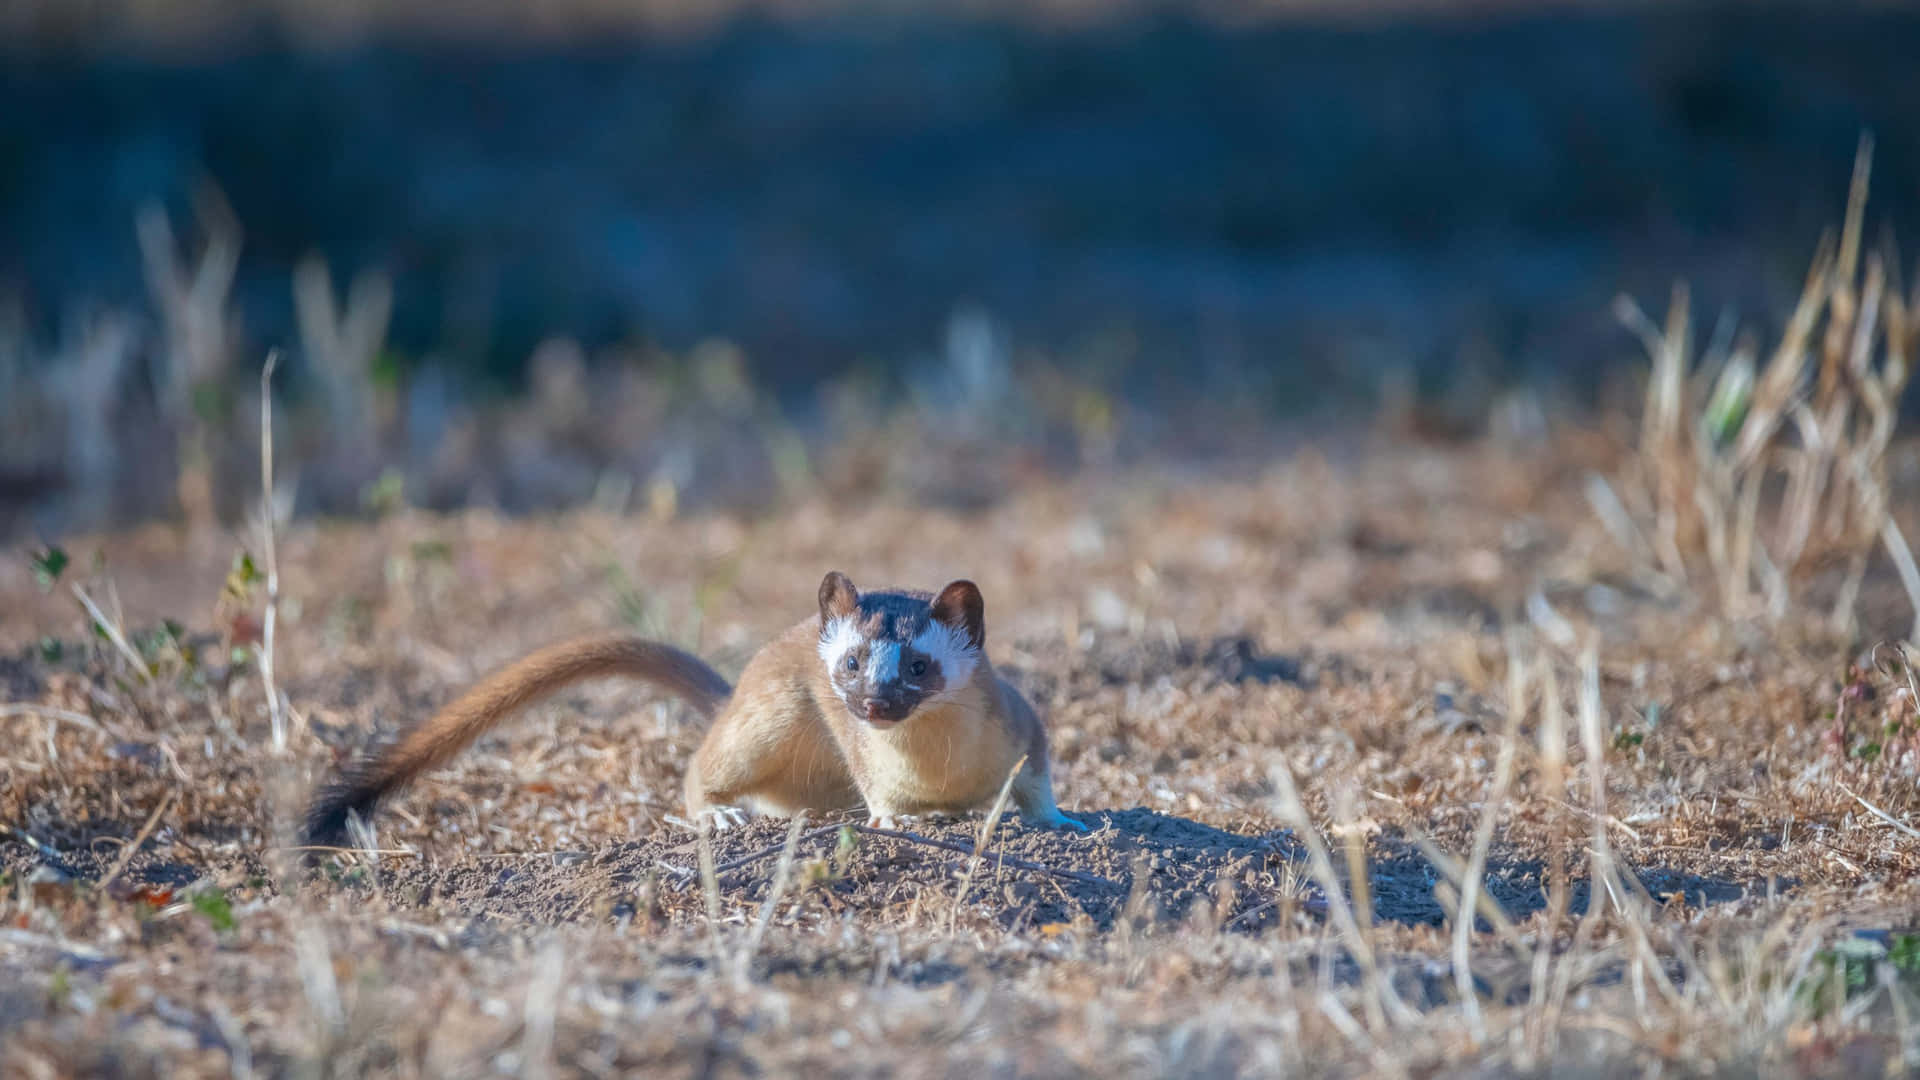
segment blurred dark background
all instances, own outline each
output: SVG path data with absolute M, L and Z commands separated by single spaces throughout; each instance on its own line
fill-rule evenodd
M 368 507 L 374 490 L 428 506 L 490 501 L 513 510 L 668 490 L 671 502 L 749 500 L 811 477 L 855 489 L 901 478 L 827 450 L 882 414 L 909 431 L 961 399 L 980 416 L 961 434 L 1044 463 L 1223 452 L 1291 422 L 1370 408 L 1388 384 L 1485 408 L 1501 386 L 1588 404 L 1608 374 L 1641 357 L 1608 308 L 1623 290 L 1658 314 L 1683 277 L 1707 326 L 1723 311 L 1777 334 L 1823 229 L 1838 225 L 1859 136 L 1876 134 L 1869 240 L 1920 236 L 1920 11 L 1902 4 L 1367 5 L 1363 18 L 1330 4 L 1229 21 L 1202 7 L 1132 6 L 1116 13 L 841 9 L 670 18 L 675 6 L 582 5 L 580 18 L 454 17 L 332 14 L 314 22 L 203 2 L 179 9 L 26 3 L 0 30 L 0 391 L 10 432 L 0 440 L 0 528 L 52 530 L 178 510 L 184 495 L 164 461 L 203 456 L 223 506 L 222 468 L 245 476 L 259 359 L 279 345 L 298 504 L 329 512 Z M 324 257 L 337 333 L 302 326 L 293 281 L 308 257 Z M 208 239 L 235 253 L 229 289 L 217 264 L 197 292 L 193 278 Z M 359 348 L 345 310 L 358 304 L 370 326 Z M 177 259 L 173 300 L 154 257 Z M 76 461 L 104 436 L 113 461 Z

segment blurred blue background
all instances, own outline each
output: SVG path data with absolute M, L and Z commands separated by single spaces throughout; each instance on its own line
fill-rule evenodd
M 1231 398 L 1276 420 L 1372 401 L 1390 375 L 1438 395 L 1465 379 L 1548 387 L 1582 401 L 1637 348 L 1608 311 L 1622 290 L 1659 311 L 1674 280 L 1688 279 L 1706 323 L 1727 306 L 1769 332 L 1783 322 L 1822 230 L 1838 224 L 1859 135 L 1876 133 L 1869 240 L 1915 236 L 1920 200 L 1920 13 L 1905 5 L 1598 5 L 1510 11 L 1448 4 L 1344 19 L 1317 9 L 1230 24 L 1175 5 L 1048 26 L 993 11 L 744 15 L 663 34 L 604 11 L 583 27 L 437 29 L 430 17 L 312 42 L 271 19 L 233 17 L 172 36 L 102 28 L 55 5 L 15 18 L 0 68 L 0 311 L 13 340 L 16 405 L 102 311 L 134 311 L 130 367 L 155 370 L 170 362 L 134 223 L 143 203 L 158 200 L 188 260 L 209 220 L 238 225 L 230 362 L 250 376 L 267 346 L 287 345 L 286 393 L 313 396 L 290 280 L 302 257 L 323 255 L 342 297 L 353 274 L 374 270 L 391 280 L 392 310 L 372 374 L 400 388 L 385 453 L 410 461 L 433 447 L 401 429 L 442 403 L 530 394 L 529 357 L 558 336 L 577 349 L 585 383 L 724 339 L 742 376 L 803 434 L 832 422 L 820 388 L 845 376 L 905 393 L 929 364 L 954 363 L 955 312 L 973 312 L 1014 370 L 1035 356 L 1145 413 Z M 73 479 L 65 458 L 12 441 L 6 450 L 16 508 Z

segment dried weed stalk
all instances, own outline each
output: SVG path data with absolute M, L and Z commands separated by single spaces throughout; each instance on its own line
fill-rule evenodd
M 720 893 L 713 838 L 714 821 L 712 814 L 701 814 L 696 818 L 698 868 L 702 889 L 705 917 L 714 961 L 717 965 L 724 959 L 720 925 L 722 917 Z
M 1549 979 L 1558 934 L 1572 902 L 1566 855 L 1565 817 L 1560 808 L 1565 803 L 1567 755 L 1566 718 L 1558 681 L 1551 662 L 1538 661 L 1541 696 L 1541 718 L 1538 737 L 1541 784 L 1549 832 L 1547 875 L 1547 908 L 1534 952 L 1527 1015 L 1527 1037 L 1522 1044 L 1533 1062 L 1552 1059 L 1557 1040 L 1559 1010 L 1564 1001 L 1565 979 Z M 1509 665 L 1520 665 L 1521 659 L 1510 652 Z M 1561 961 L 1561 970 L 1566 972 L 1566 960 Z
M 179 790 L 175 789 L 168 792 L 150 814 L 131 842 L 125 844 L 115 862 L 99 880 L 97 887 L 103 894 L 125 869 L 141 847 L 153 833 L 161 818 L 174 802 Z
M 237 221 L 223 201 L 209 189 L 196 202 L 206 229 L 206 244 L 196 260 L 182 259 L 170 220 L 159 205 L 143 207 L 135 222 L 148 288 L 165 324 L 167 341 L 165 378 L 160 395 L 170 428 L 181 438 L 176 495 L 191 526 L 204 537 L 213 523 L 212 433 L 224 420 L 216 408 L 218 386 L 225 377 L 236 332 L 229 300 L 239 262 L 242 235 Z
M 272 379 L 279 355 L 276 349 L 268 353 L 261 374 L 261 450 L 262 516 L 260 525 L 266 566 L 266 605 L 262 623 L 261 641 L 256 650 L 269 712 L 273 751 L 276 756 L 283 755 L 287 749 L 285 711 L 276 683 L 274 662 L 276 626 L 279 603 L 279 581 L 276 544 L 272 407 Z
M 529 983 L 523 1009 L 524 1019 L 519 1055 L 524 1077 L 543 1079 L 554 1076 L 554 1037 L 560 996 L 565 988 L 566 958 L 562 945 L 557 939 L 541 950 Z
M 1509 661 L 1507 714 L 1495 768 L 1493 788 L 1483 806 L 1469 859 L 1460 883 L 1461 899 L 1455 915 L 1452 941 L 1454 976 L 1457 989 L 1476 1045 L 1486 1040 L 1487 1033 L 1472 975 L 1471 956 L 1474 915 L 1482 895 L 1482 882 L 1500 809 L 1506 802 L 1513 776 L 1521 719 L 1526 707 L 1526 675 L 1523 665 Z
M 1307 848 L 1312 875 L 1326 897 L 1328 913 L 1349 952 L 1360 967 L 1367 992 L 1364 1001 L 1371 1028 L 1383 1032 L 1388 1019 L 1400 1024 L 1411 1023 L 1415 1017 L 1380 969 L 1370 936 L 1363 931 L 1354 909 L 1340 883 L 1326 843 L 1309 818 L 1286 760 L 1277 759 L 1270 773 L 1275 790 L 1277 816 L 1295 831 Z M 1363 914 L 1370 923 L 1373 911 L 1367 910 Z
M 145 685 L 153 682 L 153 672 L 127 638 L 120 620 L 109 618 L 83 587 L 76 583 L 71 585 L 71 590 L 94 624 L 127 662 L 135 676 Z
M 971 856 L 949 911 L 947 932 L 952 933 L 977 871 L 1006 807 L 1012 786 L 1027 761 L 1027 755 L 1022 755 L 1009 772 L 995 801 L 983 822 Z
M 805 810 L 792 817 L 775 869 L 771 886 L 754 925 L 739 956 L 736 971 L 737 980 L 744 985 L 750 966 L 762 943 L 775 913 L 791 882 L 793 862 L 807 819 Z
M 376 412 L 372 367 L 385 340 L 393 305 L 393 287 L 386 276 L 377 272 L 361 272 L 350 285 L 344 308 L 337 302 L 328 265 L 319 255 L 309 255 L 294 269 L 292 289 L 301 346 L 309 366 L 324 390 L 336 452 L 366 454 L 374 433 L 372 425 Z

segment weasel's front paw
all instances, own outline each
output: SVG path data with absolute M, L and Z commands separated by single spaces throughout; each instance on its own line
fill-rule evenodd
M 1090 831 L 1090 827 L 1077 819 L 1068 816 L 1055 809 L 1051 814 L 1031 819 L 1033 824 L 1043 828 L 1052 829 L 1062 829 L 1084 833 Z

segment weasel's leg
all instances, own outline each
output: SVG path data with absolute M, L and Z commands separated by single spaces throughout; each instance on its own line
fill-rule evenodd
M 747 726 L 737 713 L 729 711 L 718 716 L 689 764 L 685 780 L 686 811 L 689 818 L 712 817 L 716 825 L 723 828 L 744 815 L 737 804 L 775 765 L 751 737 L 744 737 L 740 729 Z
M 1089 831 L 1087 825 L 1062 813 L 1055 803 L 1047 770 L 1044 762 L 1037 766 L 1030 760 L 1015 781 L 1012 793 L 1012 798 L 1022 817 L 1032 824 L 1051 829 L 1065 829 L 1083 832 Z
M 1028 757 L 1014 783 L 1012 797 L 1023 818 L 1033 824 L 1048 828 L 1089 831 L 1086 825 L 1061 813 L 1055 803 L 1051 788 L 1047 731 L 1038 714 L 1018 690 L 1004 679 L 998 679 L 1001 703 L 1014 722 L 1014 729 L 1027 741 Z
M 841 756 L 815 717 L 792 709 L 731 710 L 717 718 L 690 764 L 686 783 L 687 808 L 690 815 L 717 804 L 744 806 L 757 813 L 784 817 L 805 810 L 825 813 L 859 805 L 859 797 Z

